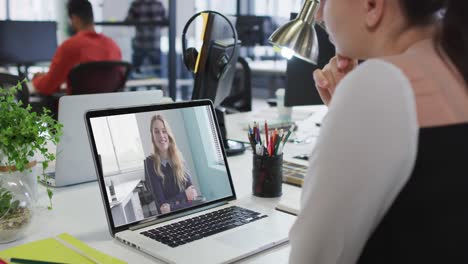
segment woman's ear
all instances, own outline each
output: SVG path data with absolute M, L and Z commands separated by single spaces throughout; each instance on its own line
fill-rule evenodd
M 324 0 L 320 1 L 319 8 L 317 11 L 315 18 L 316 21 L 318 22 L 322 22 L 324 18 L 323 17 L 323 11 L 324 5 L 324 1 L 322 1 Z
M 383 14 L 385 6 L 385 1 L 387 0 L 363 0 L 362 2 L 364 6 L 365 21 L 366 25 L 369 29 L 373 29 L 377 27 L 381 21 L 383 17 Z

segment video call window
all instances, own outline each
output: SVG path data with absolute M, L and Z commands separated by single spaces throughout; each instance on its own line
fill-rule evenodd
M 184 209 L 224 198 L 232 195 L 232 191 L 216 129 L 216 124 L 210 108 L 205 106 L 199 107 L 157 111 L 92 118 L 91 123 L 95 144 L 101 159 L 108 199 L 115 227 L 152 217 Z

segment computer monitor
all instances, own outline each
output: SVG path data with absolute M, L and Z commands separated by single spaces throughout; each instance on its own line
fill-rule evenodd
M 219 106 L 226 97 L 230 94 L 238 57 L 238 50 L 233 55 L 234 45 L 233 40 L 225 39 L 227 40 L 212 40 L 202 46 L 199 62 L 199 67 L 197 72 L 195 75 L 195 84 L 192 96 L 192 99 L 208 99 L 212 100 L 215 106 Z M 220 72 L 222 69 L 218 62 L 222 56 L 226 55 L 231 57 L 231 53 L 233 57 L 230 60 L 229 65 L 223 66 L 229 68 L 219 76 Z
M 264 46 L 265 45 L 269 45 L 268 40 L 269 35 L 273 32 L 274 27 L 272 17 L 268 16 L 240 15 L 241 16 L 237 16 L 236 29 L 238 33 L 238 37 L 243 47 L 250 47 L 258 45 Z
M 314 65 L 296 57 L 291 58 L 287 63 L 287 68 L 286 72 L 287 78 L 285 98 L 285 106 L 292 106 L 309 105 L 324 104 L 315 88 L 315 82 L 313 78 L 313 71 L 317 69 L 322 68 L 326 65 L 335 54 L 335 47 L 330 41 L 327 33 L 324 29 L 317 25 L 315 25 L 319 47 L 318 65 Z M 291 14 L 291 19 L 294 19 L 298 15 L 296 13 Z
M 234 39 L 232 31 L 227 21 L 222 17 L 213 13 L 208 13 L 206 20 L 203 38 L 203 43 L 199 53 L 195 69 L 195 74 L 194 87 L 192 95 L 192 100 L 201 99 L 208 99 L 212 100 L 215 107 L 219 106 L 224 99 L 230 94 L 238 56 L 238 48 L 234 50 Z M 227 18 L 234 24 L 235 18 Z M 228 59 L 223 61 L 222 56 Z M 220 65 L 227 63 L 225 66 Z
M 208 13 L 203 36 L 203 43 L 200 51 L 195 69 L 195 79 L 192 100 L 201 99 L 210 99 L 216 108 L 216 112 L 218 119 L 218 123 L 221 131 L 226 152 L 229 155 L 241 154 L 245 149 L 244 144 L 227 140 L 226 131 L 224 120 L 224 113 L 220 107 L 221 103 L 228 97 L 232 89 L 232 85 L 235 73 L 239 50 L 239 43 L 235 43 L 232 31 L 226 20 L 221 16 L 214 13 Z M 228 18 L 232 24 L 235 24 L 235 18 Z
M 48 21 L 0 21 L 0 64 L 31 65 L 40 62 L 50 62 L 57 48 L 57 26 L 56 22 Z

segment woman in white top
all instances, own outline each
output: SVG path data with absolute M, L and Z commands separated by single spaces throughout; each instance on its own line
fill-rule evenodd
M 319 139 L 310 158 L 310 165 L 303 188 L 300 213 L 290 233 L 291 248 L 290 263 L 296 263 L 450 263 L 468 263 L 468 256 L 456 249 L 467 245 L 468 212 L 464 205 L 468 198 L 468 168 L 462 160 L 467 158 L 468 140 L 468 0 L 322 0 L 317 18 L 324 21 L 338 55 L 324 69 L 313 72 L 317 88 L 329 111 L 324 121 Z M 356 59 L 368 60 L 357 67 Z

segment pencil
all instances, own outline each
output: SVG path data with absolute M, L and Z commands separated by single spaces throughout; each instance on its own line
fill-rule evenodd
M 53 262 L 49 261 L 35 260 L 30 259 L 14 258 L 10 258 L 9 262 L 11 263 L 26 264 L 66 264 L 62 262 Z
M 284 145 L 287 141 L 290 135 L 294 129 L 295 127 L 295 125 L 292 125 L 283 141 L 284 143 Z

